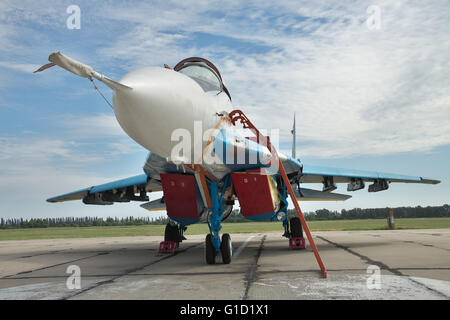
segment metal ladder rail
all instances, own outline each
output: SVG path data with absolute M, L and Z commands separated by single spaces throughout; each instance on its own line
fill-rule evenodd
M 244 128 L 253 130 L 253 133 L 258 137 L 257 141 L 260 145 L 260 138 L 263 138 L 267 143 L 267 147 L 271 152 L 273 157 L 271 161 L 278 162 L 279 170 L 291 199 L 295 207 L 298 216 L 300 220 L 307 237 L 315 256 L 317 262 L 322 272 L 324 278 L 328 277 L 327 276 L 327 272 L 314 241 L 310 231 L 300 207 L 298 203 L 291 185 L 281 160 L 278 155 L 276 149 L 271 144 L 269 137 L 261 135 L 259 131 L 251 122 L 245 115 L 241 110 L 233 110 L 229 115 L 232 122 L 234 125 L 239 120 L 243 125 Z

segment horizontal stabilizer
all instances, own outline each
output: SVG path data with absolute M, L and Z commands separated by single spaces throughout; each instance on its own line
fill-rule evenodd
M 297 187 L 293 187 L 296 198 L 300 201 L 344 201 L 350 198 L 351 198 L 351 196 L 343 194 L 319 191 L 305 188 L 300 188 L 300 192 Z
M 159 199 L 149 202 L 145 203 L 139 206 L 149 211 L 157 211 L 166 210 L 166 205 L 163 197 Z

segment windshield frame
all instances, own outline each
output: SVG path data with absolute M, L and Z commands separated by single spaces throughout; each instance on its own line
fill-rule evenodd
M 182 60 L 172 69 L 178 72 L 179 71 L 187 67 L 194 65 L 198 65 L 202 67 L 204 67 L 211 71 L 218 79 L 220 83 L 222 91 L 226 93 L 230 100 L 231 102 L 231 96 L 228 90 L 224 84 L 220 73 L 216 66 L 209 61 L 203 58 L 197 57 L 193 57 Z

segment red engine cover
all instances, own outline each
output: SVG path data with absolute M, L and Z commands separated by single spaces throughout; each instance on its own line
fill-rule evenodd
M 267 175 L 262 175 L 257 171 L 249 171 L 244 173 L 233 173 L 232 178 L 233 184 L 240 203 L 241 209 L 243 216 L 250 216 L 274 212 L 274 207 Z
M 197 202 L 197 190 L 195 182 L 195 177 L 191 175 L 173 174 L 161 174 L 161 180 L 167 212 L 168 216 L 174 218 L 192 218 L 197 219 L 199 218 L 199 214 Z

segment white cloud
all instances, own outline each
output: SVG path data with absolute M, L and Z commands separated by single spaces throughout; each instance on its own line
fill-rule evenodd
M 58 168 L 57 166 L 47 167 L 39 165 L 39 169 L 28 167 L 24 167 L 21 173 L 3 175 L 0 172 L 0 187 L 3 199 L 0 203 L 0 216 L 4 218 L 7 217 L 22 217 L 27 218 L 69 216 L 99 216 L 103 217 L 112 216 L 141 216 L 146 215 L 146 211 L 140 208 L 137 203 L 129 204 L 125 207 L 117 204 L 113 206 L 86 206 L 80 201 L 75 201 L 68 203 L 57 204 L 47 203 L 46 199 L 58 195 L 63 194 L 84 188 L 120 179 L 127 177 L 123 175 L 111 176 L 105 176 L 87 169 L 81 170 L 73 170 L 62 167 Z
M 72 165 L 83 165 L 95 163 L 102 161 L 104 157 L 96 156 L 90 156 L 86 153 L 82 153 L 78 150 L 79 144 L 74 141 L 68 141 L 52 138 L 33 138 L 25 137 L 21 138 L 13 137 L 0 137 L 0 165 L 3 169 L 3 175 L 15 174 L 29 168 L 41 168 L 45 167 L 50 168 L 56 164 L 61 163 L 58 167 L 63 167 Z
M 233 2 L 219 8 L 216 3 L 185 4 L 139 3 L 131 8 L 119 5 L 109 7 L 102 11 L 104 18 L 132 25 L 131 30 L 121 35 L 109 46 L 100 49 L 100 54 L 110 58 L 120 59 L 132 67 L 151 64 L 173 63 L 187 56 L 205 55 L 219 66 L 236 104 L 240 105 L 257 125 L 265 128 L 276 127 L 286 131 L 281 137 L 286 142 L 293 112 L 297 111 L 299 142 L 308 142 L 299 153 L 304 155 L 343 156 L 358 154 L 380 154 L 429 149 L 450 143 L 450 95 L 447 89 L 450 84 L 449 63 L 450 41 L 448 37 L 450 26 L 445 13 L 449 4 L 439 0 L 426 4 L 415 2 L 377 2 L 381 9 L 381 31 L 369 31 L 366 25 L 367 7 L 372 4 L 352 1 L 334 3 L 324 2 L 283 2 L 267 4 L 256 2 L 244 4 Z M 202 44 L 194 41 L 198 31 L 214 36 L 227 37 L 220 46 L 208 43 Z M 226 41 L 238 40 L 249 46 L 269 46 L 259 52 L 241 53 Z
M 373 1 L 282 1 L 272 2 L 250 1 L 226 1 L 140 2 L 120 1 L 97 2 L 79 1 L 82 12 L 82 28 L 78 33 L 65 30 L 66 2 L 5 0 L 0 2 L 0 66 L 7 71 L 0 75 L 2 87 L 25 83 L 23 72 L 33 71 L 35 64 L 44 64 L 49 53 L 60 50 L 108 75 L 117 77 L 138 66 L 172 64 L 188 56 L 203 56 L 213 61 L 219 68 L 230 90 L 235 104 L 245 111 L 252 121 L 260 128 L 280 128 L 281 143 L 289 145 L 293 112 L 297 111 L 298 156 L 337 157 L 366 154 L 370 155 L 427 150 L 450 143 L 450 38 L 449 1 L 376 1 L 381 9 L 381 31 L 369 31 L 365 25 L 366 9 Z M 44 189 L 51 195 L 57 190 L 68 191 L 87 185 L 111 180 L 95 173 L 84 174 L 80 168 L 135 151 L 138 146 L 125 135 L 111 114 L 53 116 L 49 113 L 41 116 L 55 119 L 58 132 L 57 138 L 49 138 L 35 131 L 36 139 L 8 138 L 0 139 L 0 164 L 3 170 L 2 189 L 15 182 L 14 194 L 19 194 L 21 185 L 28 185 L 28 191 Z M 58 84 L 73 75 L 53 70 L 35 77 Z M 89 142 L 99 148 L 93 151 L 85 148 Z M 12 104 L 2 97 L 1 106 Z M 21 81 L 11 81 L 16 75 Z
M 125 137 L 126 135 L 118 123 L 113 113 L 109 114 L 103 113 L 102 114 L 84 115 L 77 115 L 65 114 L 54 117 L 58 126 L 67 130 L 73 136 L 80 138 L 93 137 L 91 136 L 102 137 L 108 136 L 113 137 Z
M 0 67 L 2 67 L 21 72 L 26 73 L 31 73 L 38 69 L 40 66 L 36 64 L 29 64 L 13 63 L 4 61 L 0 61 Z
M 380 1 L 376 3 L 381 9 L 381 31 L 369 31 L 366 25 L 367 7 L 373 3 L 349 0 L 333 3 L 327 1 L 311 2 L 282 1 L 275 3 L 230 1 L 224 6 L 221 1 L 169 2 L 164 1 L 140 2 L 115 1 L 101 4 L 80 3 L 83 19 L 108 29 L 121 25 L 124 32 L 108 35 L 107 41 L 96 47 L 97 55 L 90 55 L 87 64 L 94 60 L 102 70 L 119 65 L 126 70 L 145 65 L 173 64 L 187 56 L 202 55 L 211 59 L 219 66 L 236 104 L 241 106 L 258 126 L 265 128 L 281 128 L 282 143 L 290 141 L 289 130 L 293 112 L 297 110 L 300 155 L 345 156 L 356 154 L 380 154 L 428 149 L 450 143 L 450 96 L 449 21 L 446 13 L 450 7 L 446 1 L 432 1 L 425 4 L 417 1 Z M 3 6 L 3 15 L 8 27 L 1 34 L 2 42 L 18 45 L 17 32 L 21 36 L 32 31 L 25 23 L 10 24 L 19 20 L 55 28 L 64 20 L 64 3 L 56 7 L 37 5 L 30 1 L 17 4 L 8 0 Z M 92 128 L 99 128 L 98 133 L 119 136 L 123 133 L 111 117 L 87 117 L 74 128 L 80 134 L 92 132 Z M 31 71 L 32 64 L 8 61 L 0 65 L 20 71 Z M 209 36 L 208 40 L 197 41 L 200 32 Z M 33 33 L 33 42 L 40 38 L 40 34 Z M 95 39 L 95 31 L 90 29 L 86 31 Z M 246 53 L 245 46 L 258 48 Z M 74 55 L 81 56 L 87 54 L 80 50 Z
M 53 196 L 120 179 L 142 172 L 139 167 L 125 169 L 121 167 L 120 174 L 106 174 L 97 168 L 100 163 L 103 167 L 113 156 L 118 157 L 128 150 L 121 143 L 109 145 L 106 153 L 97 150 L 96 154 L 87 153 L 80 150 L 77 142 L 42 137 L 38 139 L 27 137 L 22 138 L 0 137 L 0 190 L 2 190 L 0 205 L 0 217 L 40 217 L 69 216 L 83 216 L 92 215 L 105 217 L 110 216 L 123 216 L 124 208 L 119 205 L 104 207 L 94 207 L 86 206 L 79 201 L 62 205 L 46 203 L 45 200 Z M 141 216 L 147 213 L 135 204 L 130 206 L 126 209 L 127 215 Z

